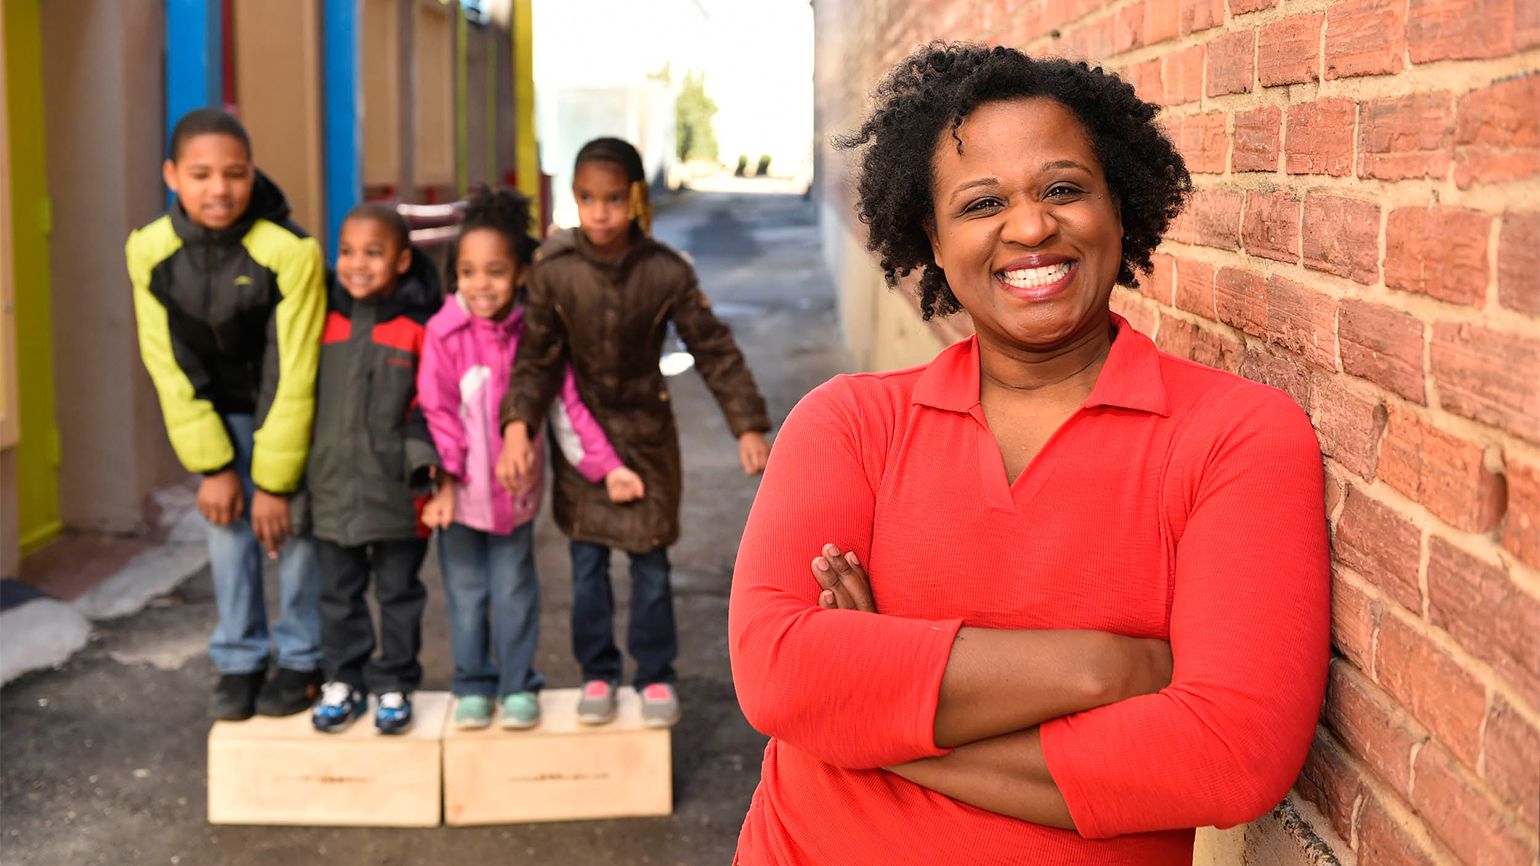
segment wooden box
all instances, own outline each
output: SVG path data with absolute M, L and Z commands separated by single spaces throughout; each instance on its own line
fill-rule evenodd
M 452 696 L 444 692 L 416 692 L 413 698 L 414 724 L 405 734 L 386 736 L 375 732 L 372 699 L 368 712 L 342 733 L 324 734 L 313 730 L 309 712 L 278 718 L 258 716 L 243 722 L 215 722 L 208 738 L 208 821 L 217 824 L 339 825 L 419 827 L 440 824 L 442 802 L 442 740 Z
M 641 721 L 639 695 L 631 688 L 618 689 L 617 719 L 601 727 L 581 725 L 576 720 L 577 689 L 546 690 L 541 693 L 542 721 L 537 728 L 513 732 L 496 727 L 477 730 L 446 729 L 444 740 L 444 786 L 445 824 L 458 825 L 551 821 L 667 815 L 672 811 L 671 729 L 646 728 Z

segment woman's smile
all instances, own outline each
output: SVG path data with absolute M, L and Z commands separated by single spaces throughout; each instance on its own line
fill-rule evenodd
M 1077 270 L 1078 261 L 1062 256 L 1051 255 L 1029 257 L 1011 262 L 994 273 L 994 278 L 1004 291 L 1025 301 L 1043 301 L 1058 296 L 1068 288 Z

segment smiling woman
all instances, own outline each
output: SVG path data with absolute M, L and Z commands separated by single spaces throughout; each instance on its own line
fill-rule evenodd
M 925 316 L 967 310 L 977 332 L 918 369 L 835 378 L 806 397 L 786 420 L 740 546 L 729 616 L 734 678 L 746 717 L 773 738 L 738 847 L 741 864 L 881 863 L 1190 864 L 1194 826 L 1244 823 L 1271 808 L 1294 782 L 1310 742 L 1326 676 L 1329 568 L 1320 453 L 1307 418 L 1282 392 L 1164 355 L 1108 308 L 1114 284 L 1133 284 L 1191 187 L 1181 159 L 1127 83 L 1080 63 L 1035 60 L 1011 49 L 935 44 L 908 57 L 877 89 L 875 112 L 844 144 L 863 148 L 859 210 L 890 283 L 918 269 Z

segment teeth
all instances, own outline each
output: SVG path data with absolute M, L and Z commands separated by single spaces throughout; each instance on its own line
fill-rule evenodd
M 1073 262 L 1063 262 L 1058 264 L 1036 268 L 1028 268 L 1005 271 L 1001 274 L 1004 281 L 1011 286 L 1019 288 L 1032 288 L 1051 284 L 1061 279 L 1068 274 L 1072 267 Z

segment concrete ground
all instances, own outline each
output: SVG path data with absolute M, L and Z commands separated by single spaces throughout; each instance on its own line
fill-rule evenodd
M 674 734 L 675 814 L 668 818 L 466 828 L 382 829 L 210 826 L 205 821 L 205 707 L 215 676 L 204 650 L 215 612 L 209 580 L 204 572 L 132 617 L 97 624 L 91 644 L 58 669 L 28 674 L 0 690 L 0 863 L 10 866 L 157 864 L 374 864 L 502 863 L 575 864 L 727 864 L 731 859 L 737 832 L 758 777 L 764 738 L 746 724 L 735 702 L 727 654 L 726 607 L 738 539 L 757 486 L 737 466 L 736 445 L 698 375 L 691 371 L 671 381 L 685 455 L 684 537 L 671 551 L 681 647 L 679 688 L 686 714 Z M 797 196 L 685 193 L 659 217 L 658 237 L 690 252 L 719 314 L 732 324 L 778 423 L 802 394 L 849 364 L 835 325 L 833 290 L 819 259 L 812 206 Z M 575 686 L 579 675 L 568 645 L 569 577 L 565 540 L 543 516 L 537 532 L 543 606 L 539 666 L 554 687 Z M 423 574 L 431 595 L 424 625 L 425 689 L 447 690 L 452 665 L 439 571 L 432 553 Z M 616 556 L 617 596 L 625 598 L 625 557 Z M 621 609 L 616 634 L 623 635 L 625 608 Z

